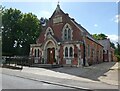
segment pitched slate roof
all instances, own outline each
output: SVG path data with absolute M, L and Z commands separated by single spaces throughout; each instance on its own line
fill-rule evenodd
M 102 46 L 104 46 L 97 41 L 99 40 L 94 39 L 90 33 L 82 26 L 79 24 L 73 19 L 70 19 L 81 29 L 83 29 L 81 30 L 85 33 L 86 37 L 100 45 Z

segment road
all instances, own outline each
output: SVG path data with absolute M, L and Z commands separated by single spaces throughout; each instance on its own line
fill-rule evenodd
M 27 79 L 22 78 L 8 75 L 4 74 L 2 74 L 2 89 L 74 89 L 72 88 L 66 87 L 50 84 L 41 82 Z M 81 91 L 85 91 L 83 90 L 78 90 Z M 76 89 L 75 91 L 77 91 Z
M 52 84 L 52 83 L 56 83 L 53 85 L 57 86 L 56 82 L 57 83 L 59 83 L 58 86 L 63 86 L 63 87 L 67 85 L 69 85 L 73 87 L 82 88 L 87 89 L 85 88 L 92 89 L 118 89 L 118 86 L 111 85 L 103 83 L 90 82 L 82 81 L 70 80 L 57 78 L 53 77 L 40 75 L 29 73 L 24 72 L 16 70 L 7 69 L 3 68 L 2 70 L 2 74 L 10 75 L 15 76 L 16 78 L 16 76 L 21 78 L 22 76 L 22 80 L 24 78 L 25 79 L 29 79 L 27 80 L 32 79 L 29 81 L 33 80 L 31 81 L 36 80 L 37 82 L 41 81 L 39 82 L 43 81 L 48 82 Z M 3 76 L 3 82 L 5 78 L 6 79 L 8 77 L 4 77 L 4 75 Z M 11 80 L 16 82 L 17 80 L 13 78 L 13 80 Z M 38 89 L 40 89 L 38 87 L 40 86 L 35 87 Z M 28 84 L 26 83 L 22 88 L 26 85 L 27 86 L 26 84 Z M 8 81 L 11 81 L 9 78 Z M 34 89 L 31 85 L 30 86 Z M 47 90 L 49 88 L 48 86 Z M 29 82 L 27 83 L 29 84 Z M 64 84 L 66 85 L 63 85 Z M 60 88 L 61 90 L 61 87 Z

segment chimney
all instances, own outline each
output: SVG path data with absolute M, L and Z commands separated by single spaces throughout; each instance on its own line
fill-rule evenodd
M 68 12 L 67 14 L 66 12 L 66 16 L 69 16 Z
M 74 21 L 76 20 L 74 18 L 70 18 Z

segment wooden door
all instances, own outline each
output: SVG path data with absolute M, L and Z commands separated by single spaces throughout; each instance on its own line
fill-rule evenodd
M 55 48 L 48 48 L 47 51 L 47 63 L 49 64 L 53 64 L 53 63 L 55 59 Z

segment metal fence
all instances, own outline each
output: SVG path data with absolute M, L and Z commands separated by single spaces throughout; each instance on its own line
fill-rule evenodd
M 3 66 L 7 65 L 8 66 L 16 66 L 14 67 L 18 66 L 21 66 L 21 68 L 24 66 L 30 66 L 32 63 L 32 57 L 23 57 L 16 56 L 12 57 L 4 57 L 3 60 L 4 58 L 3 65 Z

